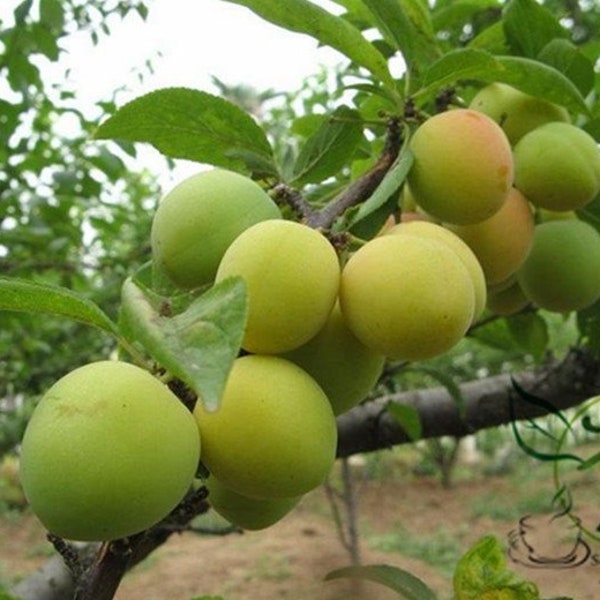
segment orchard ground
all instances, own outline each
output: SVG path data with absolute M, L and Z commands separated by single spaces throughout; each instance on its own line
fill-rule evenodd
M 368 457 L 363 465 L 353 466 L 361 540 L 360 549 L 363 564 L 383 563 L 394 565 L 418 575 L 439 594 L 440 600 L 451 598 L 451 573 L 460 555 L 481 536 L 494 533 L 505 545 L 520 519 L 528 514 L 538 536 L 530 539 L 539 555 L 558 560 L 571 549 L 574 532 L 564 519 L 551 519 L 555 512 L 551 505 L 554 490 L 550 463 L 536 462 L 515 449 L 503 463 L 485 460 L 477 465 L 458 464 L 451 489 L 444 489 L 435 474 L 428 472 L 422 458 L 412 448 L 400 448 Z M 340 543 L 324 489 L 318 489 L 303 500 L 299 507 L 272 528 L 259 532 L 235 533 L 222 537 L 186 533 L 173 536 L 164 546 L 126 576 L 115 600 L 187 600 L 203 594 L 221 596 L 226 600 L 271 599 L 310 600 L 393 600 L 399 596 L 377 584 L 353 580 L 322 581 L 327 572 L 349 564 L 349 556 Z M 26 574 L 44 562 L 53 553 L 39 525 L 30 514 L 6 513 L 0 520 L 0 580 L 3 584 Z M 562 569 L 559 561 L 551 568 L 535 568 L 510 562 L 508 566 L 538 584 L 543 599 L 564 595 L 577 600 L 593 600 L 600 597 L 600 566 L 592 560 L 600 545 L 591 544 L 592 556 L 580 566 Z M 600 508 L 597 501 L 600 474 L 590 472 L 569 481 L 575 510 L 583 525 L 594 529 L 600 521 Z M 586 447 L 578 452 L 588 454 L 599 449 Z M 583 558 L 583 546 L 574 553 Z M 207 524 L 223 524 L 212 518 Z

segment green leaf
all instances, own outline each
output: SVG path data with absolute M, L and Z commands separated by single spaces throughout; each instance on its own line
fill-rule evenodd
M 537 313 L 527 313 L 529 314 L 515 315 L 506 320 L 508 328 L 513 338 L 519 347 L 539 361 L 545 356 L 549 341 L 548 327 L 546 321 Z
M 407 149 L 400 153 L 396 160 L 372 195 L 355 211 L 350 213 L 348 221 L 348 228 L 353 226 L 373 213 L 387 202 L 391 196 L 398 192 L 408 173 L 413 163 L 413 154 Z
M 132 342 L 139 342 L 155 360 L 175 377 L 181 380 L 195 392 L 208 410 L 217 410 L 231 365 L 239 352 L 246 320 L 246 301 L 245 284 L 241 278 L 230 278 L 216 285 L 197 298 L 181 313 L 171 316 L 165 315 L 165 299 L 159 299 L 141 288 L 131 278 L 125 281 L 122 291 L 121 316 Z
M 95 135 L 96 139 L 112 139 L 129 142 L 143 142 L 151 144 L 167 157 L 185 159 L 243 172 L 252 171 L 258 160 L 261 171 L 276 175 L 277 169 L 274 163 L 271 147 L 265 133 L 248 113 L 224 99 L 201 91 L 185 88 L 165 88 L 142 96 L 123 106 L 97 129 Z M 251 157 L 250 166 L 247 161 L 247 156 Z
M 341 578 L 352 578 L 363 579 L 378 583 L 396 592 L 406 600 L 437 600 L 435 593 L 420 579 L 409 572 L 394 566 L 382 564 L 346 567 L 332 571 L 326 575 L 325 580 L 328 581 Z
M 39 10 L 41 23 L 45 25 L 55 33 L 59 33 L 63 30 L 65 22 L 65 10 L 63 4 L 58 0 L 40 0 Z
M 279 0 L 225 0 L 229 2 L 247 7 L 262 18 L 278 26 L 292 31 L 309 35 L 325 46 L 329 46 L 340 52 L 358 65 L 365 68 L 390 89 L 395 89 L 395 83 L 389 71 L 385 57 L 362 35 L 360 31 L 346 20 L 330 13 L 324 9 L 306 0 L 287 0 L 283 2 Z
M 344 106 L 339 106 L 305 142 L 294 166 L 293 182 L 303 184 L 320 182 L 337 174 L 348 161 L 362 139 L 363 131 L 362 119 L 359 112 Z
M 568 37 L 567 31 L 563 28 L 549 10 L 540 5 L 536 0 L 512 0 L 505 6 L 503 24 L 507 41 L 514 54 L 534 59 L 545 45 L 554 39 Z
M 422 94 L 436 92 L 445 87 L 463 80 L 477 80 L 490 83 L 495 81 L 509 84 L 528 94 L 546 99 L 557 104 L 562 105 L 574 112 L 589 113 L 588 108 L 583 97 L 573 82 L 555 68 L 535 60 L 511 56 L 495 56 L 483 50 L 465 48 L 449 52 L 430 66 L 424 76 L 423 87 L 418 94 Z
M 554 39 L 545 46 L 541 50 L 537 57 L 539 60 L 561 72 L 575 84 L 584 97 L 593 89 L 595 77 L 594 64 L 591 60 L 580 51 L 580 49 L 569 41 L 564 39 Z
M 504 549 L 496 537 L 492 535 L 488 535 L 476 542 L 463 556 L 457 565 L 453 580 L 454 591 L 456 600 L 479 600 L 485 594 L 489 594 L 491 598 L 493 591 L 507 600 L 540 600 L 539 592 L 535 584 L 522 579 L 515 573 L 508 569 Z
M 419 67 L 428 63 L 439 56 L 434 32 L 429 13 L 421 2 L 413 0 L 362 0 L 372 14 L 375 22 L 387 43 L 401 52 L 408 68 L 412 71 L 419 70 Z
M 36 313 L 45 313 L 69 318 L 100 329 L 112 334 L 116 338 L 120 340 L 121 336 L 117 326 L 95 303 L 69 289 L 15 278 L 0 277 L 0 310 Z
M 580 332 L 585 341 L 586 345 L 594 352 L 600 355 L 600 300 L 591 306 L 577 313 L 577 324 Z
M 386 405 L 386 409 L 398 423 L 412 441 L 416 441 L 422 438 L 422 424 L 418 410 L 413 406 L 391 402 Z

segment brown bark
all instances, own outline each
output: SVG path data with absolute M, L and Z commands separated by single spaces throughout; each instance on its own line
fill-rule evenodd
M 549 407 L 560 410 L 575 406 L 592 396 L 600 394 L 600 360 L 581 350 L 573 350 L 562 361 L 550 364 L 540 369 L 517 374 L 513 377 L 507 374 L 469 382 L 460 386 L 462 401 L 461 407 L 444 386 L 388 395 L 359 406 L 338 418 L 339 441 L 338 450 L 339 457 L 386 448 L 411 441 L 408 435 L 386 409 L 388 403 L 394 402 L 415 407 L 421 420 L 423 439 L 445 436 L 463 437 L 483 429 L 507 424 L 514 420 L 535 418 L 550 413 Z M 526 392 L 539 398 L 545 402 L 538 404 L 521 397 L 515 387 L 515 383 Z

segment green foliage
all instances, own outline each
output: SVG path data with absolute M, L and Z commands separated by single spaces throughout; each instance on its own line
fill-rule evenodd
M 237 357 L 243 336 L 246 319 L 246 304 L 245 285 L 239 277 L 225 280 L 191 302 L 183 312 L 173 314 L 168 299 L 161 299 L 139 287 L 133 280 L 127 279 L 123 286 L 121 314 L 121 325 L 132 343 L 139 342 L 147 352 L 174 376 L 189 386 L 200 398 L 208 410 L 217 409 L 233 360 Z
M 95 131 L 96 139 L 116 139 L 124 141 L 146 142 L 151 144 L 164 154 L 172 158 L 186 159 L 244 172 L 255 171 L 264 176 L 269 175 L 277 176 L 277 169 L 273 161 L 270 145 L 263 131 L 248 114 L 233 104 L 222 98 L 199 91 L 185 88 L 173 88 L 155 91 L 134 100 L 124 106 Z
M 459 560 L 454 573 L 453 582 L 454 600 L 483 600 L 483 598 L 501 598 L 505 600 L 541 600 L 537 587 L 532 583 L 521 578 L 508 568 L 504 549 L 495 536 L 485 536 L 476 542 Z M 340 569 L 330 572 L 326 577 L 326 581 L 343 577 L 360 578 L 378 583 L 396 592 L 399 598 L 407 600 L 435 600 L 438 596 L 420 579 L 410 573 L 392 565 L 367 565 Z
M 92 312 L 116 316 L 122 280 L 130 270 L 145 261 L 149 248 L 146 235 L 149 228 L 148 210 L 155 205 L 158 189 L 152 176 L 130 170 L 127 154 L 114 144 L 87 144 L 99 118 L 115 107 L 112 99 L 100 101 L 91 111 L 83 111 L 66 79 L 53 82 L 41 74 L 47 61 L 60 64 L 62 40 L 76 31 L 86 31 L 94 41 L 109 33 L 109 16 L 122 17 L 134 12 L 145 18 L 145 4 L 139 0 L 127 0 L 109 5 L 101 1 L 45 0 L 38 3 L 22 1 L 13 12 L 3 11 L 0 33 L 0 76 L 9 84 L 0 91 L 0 161 L 3 167 L 0 177 L 0 275 L 23 287 L 14 298 L 23 308 L 42 299 L 41 309 L 47 311 L 58 296 L 72 293 L 88 304 L 88 318 Z M 79 320 L 0 311 L 0 399 L 24 394 L 33 397 L 69 368 L 106 356 L 115 346 L 113 337 L 102 335 Z M 53 300 L 34 290 L 28 296 L 23 285 L 54 285 Z M 3 278 L 3 303 L 8 290 Z
M 375 582 L 385 586 L 398 593 L 399 597 L 409 600 L 435 600 L 436 597 L 432 590 L 422 581 L 411 573 L 396 567 L 381 564 L 383 565 L 369 565 L 343 568 L 328 573 L 325 579 L 327 581 L 342 578 L 354 578 L 363 579 Z

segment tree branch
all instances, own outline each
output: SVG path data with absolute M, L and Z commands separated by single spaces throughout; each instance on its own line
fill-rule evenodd
M 391 118 L 388 123 L 386 142 L 382 153 L 373 167 L 346 188 L 329 203 L 319 210 L 307 215 L 306 224 L 316 229 L 329 229 L 336 218 L 344 213 L 348 208 L 355 206 L 368 199 L 379 185 L 398 156 L 402 143 L 402 133 L 400 120 L 396 118 Z
M 447 436 L 463 437 L 480 430 L 509 423 L 514 420 L 530 419 L 548 414 L 548 410 L 541 405 L 528 402 L 517 394 L 509 374 L 469 382 L 460 386 L 463 402 L 461 408 L 445 387 L 438 387 L 387 395 L 359 406 L 338 417 L 338 457 L 373 451 L 413 441 L 386 409 L 387 404 L 393 402 L 414 407 L 417 411 L 421 421 L 423 438 Z M 514 375 L 514 381 L 529 393 L 535 395 L 559 410 L 575 406 L 592 396 L 600 394 L 600 360 L 581 349 L 573 349 L 563 360 L 540 369 Z

